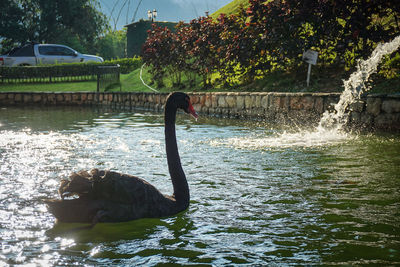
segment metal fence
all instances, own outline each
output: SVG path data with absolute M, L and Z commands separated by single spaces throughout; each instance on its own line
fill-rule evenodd
M 106 90 L 115 85 L 120 84 L 120 65 L 114 65 L 84 64 L 73 64 L 71 65 L 49 66 L 29 66 L 7 67 L 0 67 L 0 84 L 33 83 L 49 83 L 64 82 L 87 81 L 93 81 L 97 80 L 97 90 Z
M 120 73 L 120 65 L 116 64 L 118 65 L 108 66 L 98 66 L 96 71 L 97 75 L 97 92 L 99 92 L 103 90 L 106 91 L 115 87 L 119 86 L 121 92 Z
M 83 64 L 79 65 L 51 66 L 29 66 L 7 67 L 0 67 L 0 83 L 43 83 L 64 82 L 85 81 L 96 80 L 96 75 L 97 65 Z

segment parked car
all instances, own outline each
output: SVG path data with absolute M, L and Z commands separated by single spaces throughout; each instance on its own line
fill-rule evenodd
M 33 66 L 41 64 L 51 64 L 72 63 L 76 63 L 83 62 L 81 63 L 92 62 L 101 62 L 105 61 L 101 57 L 92 55 L 82 54 L 67 46 L 55 44 L 41 44 L 32 43 L 10 50 L 6 55 L 0 56 L 0 66 Z

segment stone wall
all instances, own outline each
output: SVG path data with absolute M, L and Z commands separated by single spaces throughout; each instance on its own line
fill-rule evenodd
M 315 125 L 326 110 L 330 110 L 339 99 L 339 93 L 257 93 L 243 92 L 239 93 L 228 92 L 224 93 L 189 93 L 194 107 L 202 115 L 214 115 L 238 118 L 254 118 L 279 123 L 302 125 Z M 168 93 L 130 93 L 126 92 L 104 93 L 86 92 L 70 93 L 66 92 L 60 93 L 32 93 L 10 92 L 8 93 L 0 93 L 0 106 L 15 105 L 66 105 L 105 106 L 118 109 L 128 109 L 139 108 L 148 110 L 161 111 L 166 100 Z M 350 108 L 350 125 L 358 128 L 375 129 L 394 131 L 400 131 L 400 95 L 369 95 L 354 103 Z

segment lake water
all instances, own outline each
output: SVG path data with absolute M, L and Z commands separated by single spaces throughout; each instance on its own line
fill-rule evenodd
M 97 167 L 136 175 L 147 180 L 165 193 L 172 193 L 172 187 L 167 169 L 163 133 L 163 115 L 155 113 L 128 112 L 123 113 L 89 109 L 65 108 L 1 108 L 0 114 L 0 265 L 77 265 L 81 266 L 140 265 L 152 266 L 165 264 L 246 265 L 337 265 L 400 265 L 400 135 L 363 134 L 325 135 L 285 128 L 254 121 L 201 118 L 196 122 L 187 116 L 179 115 L 177 122 L 177 135 L 181 158 L 191 191 L 191 202 L 188 210 L 173 217 L 158 219 L 143 219 L 126 223 L 100 224 L 89 230 L 77 230 L 78 224 L 57 224 L 41 199 L 56 197 L 59 181 L 73 171 Z

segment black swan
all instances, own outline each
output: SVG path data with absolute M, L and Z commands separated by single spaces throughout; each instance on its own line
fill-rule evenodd
M 96 224 L 98 222 L 120 222 L 143 218 L 165 217 L 176 214 L 188 208 L 190 197 L 188 184 L 181 164 L 176 140 L 175 125 L 176 114 L 178 107 L 196 118 L 198 117 L 187 94 L 175 91 L 168 96 L 165 106 L 165 137 L 167 161 L 174 192 L 172 196 L 164 195 L 153 186 L 144 180 L 134 176 L 110 171 L 105 171 L 94 169 L 89 172 L 83 171 L 72 173 L 69 180 L 62 180 L 59 189 L 60 199 L 51 199 L 45 201 L 51 213 L 61 222 L 75 222 Z M 64 199 L 64 197 L 78 194 L 79 198 L 69 199 Z

